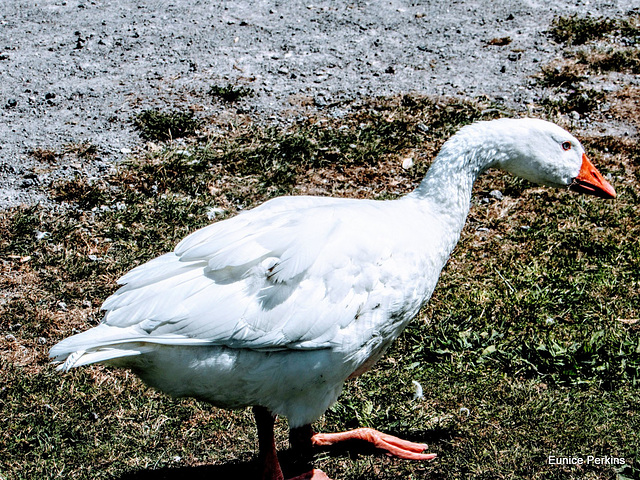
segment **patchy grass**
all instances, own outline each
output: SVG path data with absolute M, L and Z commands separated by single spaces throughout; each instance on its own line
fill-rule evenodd
M 47 351 L 55 341 L 100 321 L 99 305 L 115 290 L 115 280 L 132 267 L 173 248 L 178 241 L 194 229 L 280 194 L 338 195 L 359 198 L 394 198 L 415 188 L 443 141 L 465 123 L 504 114 L 491 104 L 436 100 L 413 95 L 364 101 L 341 118 L 311 118 L 281 129 L 234 124 L 207 139 L 195 139 L 179 150 L 168 144 L 96 181 L 80 177 L 50 185 L 51 196 L 70 205 L 63 213 L 34 206 L 0 213 L 0 302 L 0 420 L 0 476 L 15 479 L 63 477 L 73 479 L 220 478 L 256 476 L 256 435 L 250 410 L 227 412 L 190 399 L 176 400 L 152 391 L 127 372 L 93 366 L 58 375 L 48 362 Z M 583 139 L 589 155 L 604 175 L 611 175 L 620 198 L 609 201 L 543 188 L 491 171 L 475 185 L 475 199 L 465 231 L 431 301 L 373 371 L 349 383 L 340 399 L 314 427 L 325 432 L 367 425 L 429 444 L 439 459 L 422 464 L 351 452 L 351 457 L 329 450 L 317 454 L 315 464 L 335 479 L 457 478 L 610 479 L 638 478 L 640 382 L 640 217 L 638 210 L 640 158 L 634 142 L 611 137 Z M 548 465 L 548 455 L 585 457 L 589 455 L 626 458 L 626 465 Z M 277 424 L 277 440 L 287 475 L 292 467 L 286 447 L 286 421 Z M 413 400 L 413 380 L 421 383 L 425 398 Z M 404 171 L 401 160 L 413 157 L 415 166 Z M 505 196 L 498 201 L 488 193 L 498 188 Z
M 602 38 L 618 29 L 619 25 L 618 21 L 614 19 L 604 18 L 582 17 L 574 15 L 572 16 L 561 16 L 554 19 L 552 26 L 549 32 L 552 38 L 559 43 L 565 43 L 568 45 L 580 45 Z
M 631 15 L 622 19 L 595 19 L 591 17 L 557 17 L 549 34 L 557 41 L 565 43 L 569 48 L 565 50 L 563 59 L 543 67 L 537 81 L 542 86 L 553 90 L 543 99 L 542 103 L 550 115 L 576 112 L 582 115 L 596 111 L 605 101 L 606 94 L 600 90 L 601 79 L 595 81 L 591 77 L 595 75 L 605 75 L 610 72 L 619 72 L 623 74 L 636 74 L 640 72 L 640 62 L 639 51 L 636 45 L 640 36 L 640 21 L 638 16 Z M 575 45 L 585 45 L 582 49 L 576 49 Z
M 39 161 L 51 164 L 55 163 L 59 155 L 54 150 L 43 148 L 36 148 L 29 152 L 31 156 Z
M 156 110 L 145 110 L 136 116 L 133 120 L 133 125 L 143 139 L 151 141 L 156 141 L 160 142 L 183 137 L 194 135 L 200 125 L 201 121 L 196 118 L 192 112 L 164 112 Z
M 640 73 L 640 49 L 632 47 L 626 48 L 609 48 L 605 50 L 588 51 L 579 51 L 577 54 L 577 60 L 581 63 L 588 65 L 593 71 L 599 74 L 609 72 L 627 72 L 635 74 Z
M 578 87 L 579 88 L 570 89 L 566 91 L 560 91 L 556 96 L 548 97 L 542 102 L 550 113 L 564 113 L 577 112 L 580 114 L 586 114 L 596 109 L 602 103 L 605 98 L 605 94 L 595 89 Z
M 63 154 L 70 154 L 75 156 L 80 159 L 88 159 L 93 158 L 97 155 L 98 151 L 97 146 L 88 142 L 81 142 L 77 143 L 71 143 L 64 146 L 63 150 Z
M 216 98 L 219 98 L 227 102 L 235 102 L 241 98 L 246 97 L 251 97 L 255 95 L 255 92 L 251 88 L 239 86 L 238 87 L 231 85 L 221 86 L 215 85 L 210 88 L 208 94 Z
M 575 88 L 588 78 L 584 74 L 584 73 L 576 64 L 565 62 L 559 65 L 548 65 L 542 68 L 537 82 L 544 87 L 554 87 Z

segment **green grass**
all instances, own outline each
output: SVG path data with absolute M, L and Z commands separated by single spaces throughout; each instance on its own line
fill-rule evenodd
M 194 135 L 200 124 L 200 120 L 196 118 L 192 112 L 181 112 L 177 111 L 169 112 L 164 112 L 156 110 L 146 110 L 136 115 L 133 121 L 133 125 L 143 139 L 147 140 L 160 142 L 183 137 Z
M 581 45 L 591 41 L 599 39 L 613 32 L 618 28 L 619 22 L 614 19 L 604 18 L 582 17 L 574 15 L 572 16 L 561 16 L 555 18 L 552 27 L 549 32 L 551 36 L 555 41 L 572 45 Z
M 280 194 L 308 194 L 391 199 L 409 191 L 418 183 L 442 142 L 463 124 L 500 114 L 492 103 L 446 102 L 414 96 L 373 99 L 351 107 L 351 113 L 341 118 L 313 118 L 283 129 L 236 124 L 205 140 L 192 138 L 179 151 L 170 145 L 135 159 L 99 181 L 79 177 L 49 186 L 52 197 L 71 206 L 63 213 L 38 207 L 16 209 L 0 213 L 1 289 L 5 294 L 0 312 L 0 475 L 8 480 L 61 478 L 80 479 L 223 478 L 256 476 L 256 430 L 249 410 L 227 412 L 190 399 L 175 400 L 148 389 L 131 373 L 94 366 L 59 375 L 48 362 L 47 351 L 55 341 L 99 322 L 99 304 L 115 290 L 115 279 L 134 266 L 173 248 L 186 234 L 206 224 L 211 207 L 221 208 L 215 219 L 225 218 Z M 491 172 L 476 184 L 474 205 L 462 238 L 429 304 L 372 371 L 347 384 L 340 399 L 314 427 L 323 431 L 366 426 L 428 443 L 439 459 L 423 464 L 360 453 L 319 452 L 314 463 L 336 479 L 456 478 L 599 479 L 639 477 L 640 382 L 640 217 L 638 210 L 640 156 L 633 142 L 612 137 L 582 138 L 591 159 L 605 175 L 612 174 L 619 198 L 612 202 L 544 188 Z M 625 457 L 624 467 L 547 465 L 548 455 Z M 290 469 L 284 419 L 277 424 L 277 439 L 287 473 Z M 413 400 L 413 380 L 421 383 L 425 398 Z M 402 159 L 410 154 L 416 161 L 412 170 L 401 169 Z M 500 201 L 490 199 L 489 192 L 497 187 L 506 197 Z
M 597 109 L 603 101 L 605 97 L 604 93 L 594 89 L 579 86 L 561 92 L 555 97 L 548 97 L 542 102 L 545 106 L 550 114 L 557 113 L 569 113 L 574 111 L 581 114 L 585 114 Z
M 226 102 L 235 102 L 241 98 L 246 97 L 251 97 L 255 95 L 253 89 L 245 87 L 235 87 L 232 85 L 218 86 L 220 85 L 215 85 L 210 88 L 208 94 L 216 98 L 220 98 Z

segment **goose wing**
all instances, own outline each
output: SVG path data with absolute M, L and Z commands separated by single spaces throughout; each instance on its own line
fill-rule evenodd
M 155 343 L 188 344 L 199 343 L 261 350 L 329 348 L 341 331 L 348 328 L 356 319 L 367 318 L 366 312 L 402 302 L 402 286 L 390 281 L 391 273 L 384 265 L 393 257 L 392 245 L 382 240 L 373 227 L 393 220 L 380 218 L 380 202 L 292 197 L 284 201 L 272 201 L 237 217 L 208 226 L 185 238 L 174 251 L 150 261 L 132 270 L 118 281 L 124 285 L 104 303 L 104 325 L 121 328 L 131 340 Z

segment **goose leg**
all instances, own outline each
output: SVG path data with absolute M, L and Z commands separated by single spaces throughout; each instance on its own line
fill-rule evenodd
M 258 435 L 259 451 L 260 460 L 262 464 L 262 480 L 285 480 L 277 457 L 274 433 L 274 425 L 275 419 L 265 407 L 254 406 L 253 411 L 256 422 Z
M 261 480 L 284 480 L 284 476 L 281 469 L 277 456 L 274 433 L 274 429 L 275 417 L 264 407 L 254 406 L 253 410 L 258 432 L 259 453 L 262 466 L 262 471 Z M 288 480 L 331 480 L 323 471 L 316 469 Z
M 361 428 L 345 432 L 333 433 L 326 434 L 320 433 L 313 434 L 310 426 L 299 427 L 295 433 L 292 430 L 290 438 L 293 448 L 302 451 L 310 450 L 311 446 L 330 446 L 341 442 L 350 441 L 363 441 L 368 443 L 392 456 L 404 459 L 424 461 L 433 460 L 438 455 L 422 453 L 429 445 L 406 441 L 390 435 L 385 434 L 370 428 Z

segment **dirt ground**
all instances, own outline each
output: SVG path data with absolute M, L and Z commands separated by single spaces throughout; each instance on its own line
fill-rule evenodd
M 262 122 L 283 122 L 315 109 L 337 116 L 344 102 L 364 97 L 412 92 L 436 95 L 485 96 L 524 112 L 541 94 L 531 76 L 558 55 L 562 49 L 545 34 L 555 16 L 575 14 L 612 17 L 626 14 L 633 6 L 633 0 L 599 1 L 580 0 L 547 2 L 539 0 L 504 1 L 488 0 L 442 2 L 437 0 L 365 2 L 297 1 L 212 1 L 150 0 L 144 3 L 127 0 L 3 0 L 0 9 L 0 209 L 23 203 L 47 202 L 43 185 L 53 178 L 78 174 L 96 175 L 135 152 L 144 143 L 132 128 L 131 118 L 144 109 L 193 110 L 204 116 L 222 115 L 228 107 Z M 250 87 L 257 94 L 229 107 L 207 94 L 212 86 L 229 84 Z M 82 163 L 66 161 L 63 152 L 84 147 L 94 148 L 97 153 Z M 492 39 L 509 37 L 511 41 L 504 45 L 491 44 Z

